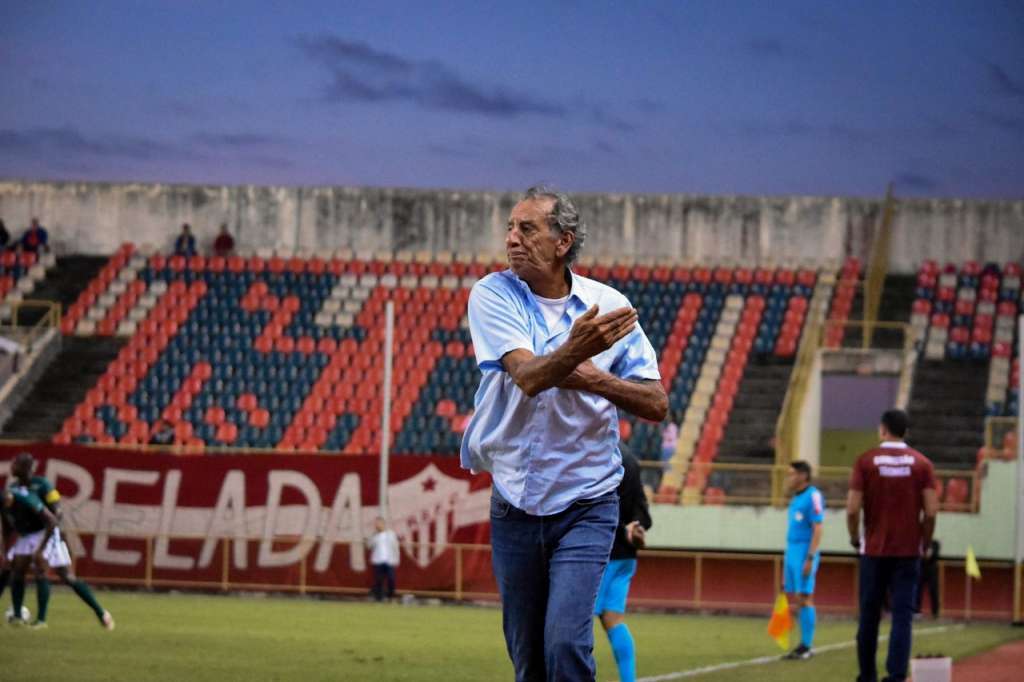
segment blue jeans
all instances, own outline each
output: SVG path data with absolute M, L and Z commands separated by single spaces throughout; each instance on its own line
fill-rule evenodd
M 578 501 L 562 512 L 547 516 L 533 516 L 513 507 L 496 493 L 492 493 L 490 514 L 491 528 L 492 562 L 503 604 L 503 626 L 507 649 L 514 666 L 516 682 L 583 682 L 596 679 L 592 616 L 599 585 L 608 560 L 618 520 L 618 494 L 614 492 L 593 499 Z
M 912 557 L 879 557 L 861 556 L 859 582 L 859 622 L 857 636 L 858 661 L 860 673 L 858 682 L 875 682 L 877 678 L 876 664 L 877 640 L 882 607 L 887 593 L 891 600 L 892 626 L 886 663 L 887 681 L 898 682 L 907 679 L 909 660 L 911 651 L 913 607 L 919 572 L 919 559 Z

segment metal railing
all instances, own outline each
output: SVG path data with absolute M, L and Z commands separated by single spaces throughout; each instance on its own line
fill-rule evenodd
M 883 214 L 872 247 L 864 289 L 864 312 L 863 347 L 868 347 L 873 334 L 873 328 L 876 323 L 884 287 L 885 279 L 889 268 L 892 225 L 895 212 L 895 200 L 891 184 L 887 190 L 883 208 Z
M 690 463 L 690 468 L 703 483 L 703 489 L 716 488 L 725 492 L 724 496 L 696 498 L 675 498 L 674 503 L 686 505 L 696 504 L 784 506 L 787 502 L 786 494 L 776 495 L 776 491 L 783 491 L 789 464 L 764 464 L 694 461 Z M 946 491 L 951 480 L 958 480 L 966 495 L 964 502 L 942 502 L 941 509 L 946 512 L 978 513 L 980 506 L 980 473 L 976 470 L 962 470 L 941 469 L 934 472 Z M 851 467 L 823 466 L 816 468 L 813 484 L 823 492 L 828 508 L 840 508 L 845 506 Z M 657 474 L 666 470 L 666 464 L 643 461 L 641 477 L 652 491 L 658 489 Z
M 640 550 L 639 557 L 642 568 L 634 582 L 630 604 L 661 609 L 718 609 L 747 613 L 769 613 L 776 588 L 782 584 L 782 554 L 677 550 Z M 311 566 L 312 548 L 319 538 L 295 536 L 275 536 L 274 543 L 307 544 L 311 549 L 294 565 L 276 568 L 283 575 L 278 579 L 259 581 L 244 578 L 242 571 L 252 570 L 266 577 L 276 569 L 236 569 L 232 565 L 234 542 L 258 543 L 265 538 L 254 536 L 242 538 L 218 538 L 219 557 L 215 554 L 207 571 L 171 570 L 155 565 L 157 541 L 205 541 L 208 537 L 198 534 L 116 535 L 120 542 L 141 542 L 142 566 L 132 569 L 120 568 L 122 575 L 92 570 L 96 566 L 73 556 L 73 567 L 77 575 L 95 584 L 136 587 L 145 589 L 172 588 L 224 591 L 264 591 L 317 594 L 367 595 L 372 581 L 372 571 L 347 571 L 351 579 L 339 578 L 338 572 L 313 570 Z M 448 575 L 441 568 L 429 584 L 410 587 L 401 583 L 417 581 L 403 575 L 403 563 L 398 570 L 398 593 L 465 601 L 500 601 L 490 565 L 491 545 L 454 543 L 443 545 L 425 544 L 435 554 L 451 553 L 451 561 L 446 563 Z M 950 581 L 964 579 L 964 561 L 955 559 L 939 561 L 940 602 L 945 606 L 941 615 L 969 619 L 973 616 L 1002 619 L 1019 615 L 1022 605 L 1014 603 L 1008 611 L 972 609 L 971 584 L 967 582 L 963 601 L 950 609 L 946 593 Z M 835 589 L 818 601 L 820 610 L 849 615 L 857 612 L 858 559 L 848 555 L 823 555 L 819 573 L 833 568 L 849 573 L 850 589 Z M 737 591 L 722 587 L 722 581 L 715 568 L 723 562 L 749 563 L 753 575 L 770 565 L 772 581 L 770 590 L 747 590 L 748 599 L 735 598 Z M 1021 569 L 1006 561 L 980 561 L 981 571 L 1011 569 L 1013 582 L 1019 582 Z M 336 543 L 335 551 L 364 551 L 362 543 Z M 467 564 L 474 560 L 487 562 L 467 576 Z M 316 581 L 315 574 L 329 575 L 334 583 Z M 69 531 L 88 538 L 96 533 Z
M 1011 459 L 1016 457 L 1017 442 L 1016 438 L 1013 439 L 1011 448 L 1007 453 L 1004 447 L 1004 440 L 1007 434 L 1016 434 L 1017 422 L 1017 417 L 985 417 L 984 445 L 987 451 L 985 456 L 998 451 L 1006 452 L 1006 457 Z
M 8 322 L 0 323 L 0 334 L 21 344 L 26 348 L 26 352 L 30 352 L 33 344 L 37 341 L 51 328 L 59 329 L 61 320 L 61 304 L 52 301 L 38 300 L 24 300 L 9 304 L 11 308 L 11 316 Z M 24 319 L 30 313 L 35 313 L 39 316 L 31 321 Z
M 823 323 L 821 341 L 823 343 L 828 331 L 838 326 L 847 329 L 862 329 L 860 345 L 852 346 L 840 345 L 839 349 L 857 349 L 865 351 L 874 349 L 873 340 L 874 332 L 878 330 L 891 330 L 900 331 L 902 338 L 902 351 L 912 351 L 914 342 L 912 330 L 909 324 L 903 322 L 885 321 L 877 321 L 870 322 L 859 320 L 829 320 Z M 834 347 L 827 350 L 839 350 Z
M 822 300 L 825 290 L 817 285 L 813 294 L 809 307 L 810 312 L 800 343 L 790 379 L 777 422 L 775 435 L 776 443 L 776 465 L 783 465 L 794 459 L 799 459 L 799 425 L 817 353 L 823 343 L 823 328 L 828 302 Z M 783 493 L 781 479 L 773 481 L 772 489 L 773 499 L 777 502 L 782 499 Z

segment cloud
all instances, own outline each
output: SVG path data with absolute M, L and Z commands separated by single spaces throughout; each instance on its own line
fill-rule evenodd
M 852 144 L 862 144 L 879 140 L 885 137 L 885 133 L 881 131 L 873 131 L 845 124 L 837 123 L 828 126 L 827 132 L 830 137 Z
M 467 145 L 452 144 L 446 143 L 430 143 L 424 148 L 431 154 L 442 158 L 463 160 L 477 158 L 479 154 L 478 150 L 474 149 Z
M 295 162 L 267 151 L 269 147 L 286 144 L 289 140 L 279 136 L 250 133 L 227 133 L 199 132 L 175 142 L 149 138 L 100 133 L 86 133 L 71 127 L 64 128 L 0 129 L 0 154 L 23 159 L 33 158 L 46 159 L 55 167 L 88 168 L 100 161 L 156 162 L 171 161 L 206 161 L 212 158 L 233 159 L 242 163 L 275 168 L 291 168 Z
M 819 132 L 814 126 L 800 119 L 790 119 L 777 122 L 767 121 L 751 121 L 741 122 L 738 127 L 738 131 L 742 136 L 755 139 L 785 137 L 798 137 L 811 135 Z
M 160 159 L 198 159 L 202 156 L 182 145 L 177 145 L 154 139 L 113 134 L 86 134 L 74 128 L 64 127 L 60 128 L 36 128 L 24 130 L 0 129 L 0 151 L 24 156 L 31 155 L 62 155 L 98 159 L 102 158 L 138 161 L 148 161 Z
M 632 133 L 638 131 L 638 126 L 630 121 L 616 115 L 606 108 L 598 106 L 593 106 L 590 109 L 589 119 L 595 124 L 617 133 Z
M 293 161 L 286 158 L 275 156 L 253 154 L 240 157 L 239 160 L 244 163 L 257 166 L 274 169 L 290 169 L 295 168 L 297 164 Z
M 593 142 L 593 146 L 594 150 L 602 154 L 615 155 L 619 154 L 621 151 L 618 146 L 607 140 L 603 139 L 595 139 Z
M 512 118 L 524 115 L 562 117 L 567 114 L 567 108 L 557 102 L 525 93 L 512 91 L 500 86 L 486 86 L 470 82 L 445 65 L 433 60 L 413 60 L 376 49 L 368 45 L 329 35 L 298 38 L 295 43 L 309 59 L 328 70 L 330 80 L 324 90 L 324 99 L 329 102 L 353 101 L 374 102 L 399 101 L 410 102 L 427 109 L 468 113 L 497 118 Z
M 1024 97 L 1024 85 L 1014 80 L 1001 65 L 986 60 L 985 65 L 988 75 L 990 84 L 994 87 L 996 93 L 1003 96 L 1020 97 Z
M 229 150 L 239 150 L 253 148 L 259 148 L 286 143 L 287 139 L 280 136 L 251 133 L 225 133 L 199 132 L 189 138 L 195 143 L 210 147 Z
M 940 183 L 934 179 L 918 172 L 910 171 L 900 171 L 893 179 L 894 185 L 898 188 L 915 192 L 933 192 L 940 188 Z
M 743 45 L 744 50 L 751 55 L 760 58 L 783 59 L 797 59 L 802 57 L 800 50 L 788 44 L 777 38 L 762 36 L 755 36 L 746 40 Z
M 912 139 L 933 142 L 964 137 L 965 131 L 963 127 L 938 120 L 929 120 L 910 127 L 873 128 L 861 127 L 841 122 L 836 122 L 825 124 L 813 124 L 801 118 L 792 118 L 778 121 L 765 120 L 741 121 L 727 128 L 730 133 L 734 131 L 743 137 L 755 141 L 788 138 L 829 139 L 852 145 L 865 145 L 870 144 L 887 145 L 896 140 Z
M 633 102 L 634 107 L 643 113 L 658 113 L 665 110 L 665 105 L 663 101 L 646 97 L 642 97 Z
M 1017 135 L 1024 135 L 1024 117 L 1010 115 L 979 109 L 973 112 L 976 117 L 984 123 L 1001 131 Z

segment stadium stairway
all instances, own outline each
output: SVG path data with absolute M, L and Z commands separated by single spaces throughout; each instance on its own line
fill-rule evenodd
M 908 411 L 911 427 L 908 442 L 931 459 L 937 468 L 969 469 L 975 465 L 975 455 L 983 440 L 985 412 L 985 398 L 988 376 L 982 367 L 972 362 L 950 362 L 922 360 L 917 367 Z
M 60 429 L 63 422 L 105 371 L 110 363 L 117 355 L 124 341 L 116 338 L 84 338 L 64 337 L 61 351 L 8 422 L 3 434 L 6 438 L 30 440 L 47 440 Z
M 32 298 L 54 301 L 61 304 L 62 311 L 67 309 L 78 297 L 81 292 L 98 273 L 108 260 L 108 256 L 91 256 L 73 255 L 75 256 L 58 257 L 56 261 L 57 267 L 48 271 L 46 278 L 38 284 Z
M 915 297 L 916 277 L 912 275 L 889 273 L 884 280 L 882 296 L 877 316 L 878 321 L 908 321 Z M 875 328 L 871 348 L 891 349 L 902 348 L 904 341 L 902 333 L 895 329 Z M 863 288 L 858 288 L 853 300 L 852 312 L 849 318 L 851 322 L 864 321 L 864 309 Z M 850 327 L 845 330 L 843 343 L 844 347 L 859 347 L 862 342 L 862 329 L 858 327 Z
M 770 443 L 776 431 L 776 425 L 786 393 L 793 363 L 780 364 L 752 362 L 747 366 L 736 397 L 719 451 L 718 459 L 724 462 L 760 464 L 774 464 L 774 454 Z
M 878 313 L 878 321 L 898 321 L 905 322 L 909 320 L 915 296 L 916 277 L 911 275 L 889 273 L 886 277 L 884 284 L 882 297 Z M 875 329 L 873 347 L 877 348 L 892 349 L 902 348 L 904 343 L 903 335 L 899 330 L 891 329 Z

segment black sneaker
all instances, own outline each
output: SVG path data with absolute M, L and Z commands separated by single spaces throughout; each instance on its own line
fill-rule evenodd
M 801 644 L 791 652 L 783 656 L 783 660 L 809 660 L 813 655 L 812 650 L 808 647 L 802 644 Z

